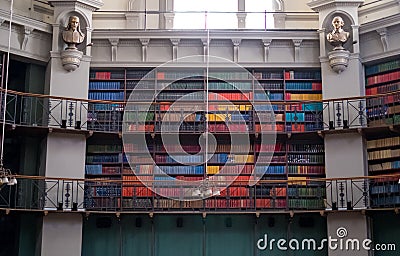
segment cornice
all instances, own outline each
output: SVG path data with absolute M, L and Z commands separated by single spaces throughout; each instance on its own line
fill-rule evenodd
M 247 68 L 281 68 L 283 64 L 288 68 L 320 68 L 320 62 L 284 62 L 249 62 L 238 62 L 237 64 Z M 115 62 L 105 61 L 91 61 L 91 67 L 94 68 L 106 67 L 109 68 L 119 68 L 124 67 L 128 68 L 132 67 L 139 68 L 143 67 L 146 68 L 156 67 L 162 64 L 165 64 L 165 62 L 142 62 L 120 61 Z M 205 68 L 207 63 L 201 62 L 172 62 L 168 62 L 170 67 L 182 67 Z M 210 68 L 221 68 L 228 67 L 226 63 L 215 63 L 210 62 L 209 65 Z
M 67 6 L 75 6 L 92 11 L 98 10 L 98 9 L 104 5 L 103 1 L 99 0 L 51 0 L 49 1 L 48 1 L 51 6 L 62 6 L 60 7 Z
M 400 13 L 395 15 L 394 15 L 377 20 L 366 23 L 361 25 L 359 31 L 360 34 L 368 33 L 369 32 L 374 31 L 377 29 L 388 27 L 400 24 Z
M 38 31 L 39 31 L 43 32 L 52 34 L 52 27 L 50 24 L 36 20 L 32 19 L 31 18 L 16 14 L 13 14 L 13 24 L 15 24 L 27 27 L 31 27 Z M 10 16 L 8 11 L 2 10 L 0 8 L 0 19 L 3 19 L 8 21 L 10 20 Z
M 43 63 L 47 63 L 49 60 L 49 55 L 45 56 L 32 53 L 31 51 L 27 51 L 11 47 L 13 48 L 10 49 L 10 53 L 13 54 L 31 59 L 35 60 L 35 61 Z M 7 52 L 7 47 L 0 45 L 0 51 Z
M 375 54 L 367 56 L 364 56 L 362 59 L 363 63 L 366 63 L 371 62 L 376 60 L 380 60 L 386 58 L 392 57 L 400 55 L 400 49 L 395 49 L 397 50 L 385 51 L 387 52 L 382 52 Z
M 357 7 L 364 3 L 364 0 L 314 0 L 306 4 L 311 8 L 311 9 L 317 12 L 324 11 L 322 10 L 330 9 L 338 7 Z
M 386 10 L 384 9 L 396 8 L 399 6 L 399 2 L 397 1 L 391 1 L 387 2 L 380 2 L 375 5 L 371 6 L 368 5 L 364 7 L 360 7 L 359 12 L 359 16 L 365 16 L 370 14 L 371 13 L 375 13 L 379 11 Z
M 188 31 L 178 30 L 166 30 L 148 31 L 129 29 L 117 29 L 113 30 L 103 29 L 94 29 L 92 35 L 92 39 L 107 39 L 113 37 L 121 39 L 150 38 L 148 39 L 172 39 L 176 38 L 183 39 L 199 39 L 207 37 L 207 32 L 203 30 L 192 30 Z M 210 31 L 210 37 L 212 40 L 217 39 L 227 39 L 231 40 L 232 38 L 249 39 L 285 39 L 290 40 L 294 39 L 313 40 L 319 40 L 319 36 L 317 30 L 280 30 L 258 31 L 242 31 L 228 30 L 220 31 L 214 30 L 216 31 Z

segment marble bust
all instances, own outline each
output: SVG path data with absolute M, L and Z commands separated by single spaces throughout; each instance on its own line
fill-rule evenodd
M 332 21 L 332 25 L 334 29 L 329 34 L 328 32 L 327 38 L 328 42 L 334 47 L 333 51 L 334 50 L 344 49 L 342 44 L 346 43 L 350 36 L 350 33 L 343 30 L 344 23 L 343 19 L 339 16 L 335 16 Z
M 68 45 L 66 49 L 77 49 L 76 46 L 83 42 L 85 38 L 85 34 L 82 33 L 80 29 L 79 18 L 80 17 L 75 16 L 71 16 L 70 15 L 68 24 L 65 31 L 63 31 L 62 36 L 63 41 Z

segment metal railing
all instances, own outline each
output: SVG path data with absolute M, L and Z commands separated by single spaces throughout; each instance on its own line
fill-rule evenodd
M 327 130 L 382 126 L 387 126 L 400 124 L 400 109 L 398 105 L 400 101 L 400 90 L 389 94 L 343 99 L 336 99 L 321 101 L 309 101 L 265 102 L 265 104 L 271 104 L 272 108 L 268 108 L 257 112 L 254 108 L 247 113 L 246 130 L 251 133 L 257 133 L 261 131 L 294 132 L 320 131 Z M 5 105 L 3 102 L 1 111 L 6 111 L 6 124 L 16 125 L 61 128 L 107 132 L 121 132 L 123 128 L 123 116 L 125 103 L 121 102 L 101 101 L 95 101 L 80 99 L 53 97 L 9 91 Z M 161 126 L 156 118 L 147 121 L 154 122 L 143 130 L 149 133 L 161 132 Z M 261 117 L 267 123 L 271 123 L 270 128 L 260 127 L 256 125 Z M 193 131 L 189 127 L 185 131 L 190 132 L 204 132 L 197 126 L 193 124 Z M 148 111 L 156 117 L 160 114 L 160 110 L 156 108 Z M 249 102 L 254 105 L 262 105 L 263 101 Z M 132 120 L 133 127 L 139 124 L 137 120 Z M 140 116 L 140 110 L 136 110 L 136 116 Z M 278 114 L 283 114 L 283 118 L 278 119 Z M 0 96 L 4 101 L 4 92 Z M 129 111 L 135 116 L 134 110 Z M 206 104 L 197 101 L 196 104 Z M 225 120 L 229 126 L 230 120 Z M 182 121 L 186 117 L 182 114 Z M 163 121 L 162 125 L 169 125 Z M 229 111 L 225 114 L 229 115 Z
M 354 210 L 381 208 L 395 208 L 400 207 L 400 186 L 398 182 L 400 175 L 395 176 L 363 177 L 340 179 L 320 179 L 281 181 L 261 181 L 252 187 L 245 183 L 236 182 L 207 198 L 194 197 L 189 200 L 179 200 L 180 194 L 187 192 L 186 188 L 173 182 L 161 181 L 153 181 L 148 188 L 138 181 L 74 179 L 59 179 L 55 178 L 19 176 L 17 185 L 13 186 L 4 185 L 0 186 L 0 208 L 26 210 L 69 211 L 103 211 L 107 212 L 124 211 L 141 211 L 145 212 L 156 211 L 239 211 L 243 212 L 266 211 L 289 211 Z M 162 190 L 165 195 L 168 191 L 172 194 L 170 198 L 159 196 L 156 192 Z

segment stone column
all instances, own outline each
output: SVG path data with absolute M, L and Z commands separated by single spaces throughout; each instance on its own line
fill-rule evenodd
M 358 6 L 365 1 L 359 0 L 315 0 L 308 3 L 311 9 L 319 13 L 320 57 L 324 100 L 365 95 L 363 72 L 357 44 L 351 42 L 359 41 L 358 34 Z M 350 180 L 337 183 L 333 183 L 327 190 L 327 213 L 328 237 L 337 238 L 338 229 L 343 228 L 347 230 L 348 236 L 343 238 L 353 238 L 362 241 L 369 238 L 369 227 L 367 218 L 361 209 L 366 207 L 363 200 L 356 201 L 363 197 L 362 191 L 354 190 L 354 184 Z M 367 159 L 365 142 L 362 134 L 357 132 L 345 133 L 331 133 L 327 132 L 325 136 L 325 162 L 327 178 L 356 177 L 365 176 L 367 169 Z M 326 38 L 328 32 L 333 30 L 331 23 L 334 16 L 341 16 L 345 23 L 344 30 L 350 33 L 350 39 L 343 47 L 350 52 L 347 69 L 339 73 L 332 69 L 329 62 L 328 53 L 334 50 Z M 333 121 L 330 128 L 337 130 L 346 129 L 350 126 L 355 127 L 363 127 L 367 122 L 360 121 L 360 117 L 357 109 L 362 102 L 355 103 L 353 107 L 345 102 L 330 102 L 329 111 L 324 111 L 324 118 L 326 122 Z M 328 256 L 366 256 L 370 253 L 365 250 L 351 250 L 329 249 Z M 350 208 L 359 209 L 361 211 L 347 212 Z M 356 184 L 362 189 L 364 184 Z M 351 197 L 350 195 L 352 188 L 354 193 Z M 333 209 L 339 211 L 329 211 Z
M 91 56 L 90 50 L 85 47 L 91 42 L 92 13 L 103 5 L 102 0 L 52 0 L 48 3 L 54 6 L 53 39 L 48 75 L 47 93 L 52 96 L 88 99 L 89 72 Z M 44 149 L 45 153 L 45 177 L 84 178 L 85 172 L 86 137 L 78 130 L 86 128 L 81 126 L 85 122 L 86 114 L 80 115 L 84 109 L 81 101 L 63 100 L 50 100 L 48 103 L 51 110 L 49 117 L 51 126 L 71 130 L 67 133 L 61 133 L 54 131 L 49 133 Z M 68 181 L 57 183 L 47 178 L 47 199 L 44 207 L 50 211 L 44 216 L 41 234 L 41 255 L 55 255 L 64 256 L 81 254 L 82 236 L 82 215 L 78 213 L 60 214 L 51 211 L 56 209 L 60 211 L 76 211 L 79 203 L 82 207 L 83 197 L 83 188 L 79 188 L 76 182 Z M 61 59 L 61 52 L 67 47 L 62 40 L 61 33 L 65 28 L 70 16 L 79 16 L 80 29 L 85 35 L 85 41 L 77 47 L 83 54 L 79 67 L 74 71 L 68 71 L 64 69 Z M 57 188 L 51 189 L 51 184 L 57 184 Z M 58 235 L 63 234 L 62 241 Z

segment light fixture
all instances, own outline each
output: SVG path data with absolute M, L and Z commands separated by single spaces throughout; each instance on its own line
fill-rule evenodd
M 3 164 L 4 150 L 5 129 L 6 117 L 6 109 L 7 99 L 8 87 L 9 73 L 9 69 L 11 41 L 12 20 L 13 16 L 13 0 L 11 0 L 10 7 L 10 13 L 8 41 L 7 56 L 6 74 L 5 78 L 4 95 L 4 106 L 2 105 L 1 107 L 3 111 L 2 122 L 1 144 L 0 159 L 0 178 L 1 183 L 0 185 L 5 184 L 12 186 L 10 185 L 16 185 L 17 183 L 15 176 L 13 176 L 10 170 L 10 169 L 5 168 Z
M 194 197 L 206 198 L 212 196 L 219 196 L 220 194 L 220 190 L 212 185 L 208 177 L 201 181 L 201 182 L 198 187 L 197 187 L 193 190 L 192 195 Z
M 1 180 L 0 184 L 6 184 L 12 186 L 10 185 L 15 185 L 17 184 L 17 180 L 15 176 L 12 175 L 10 169 L 7 169 L 3 167 L 2 160 L 0 160 L 1 161 L 0 166 L 0 174 Z

